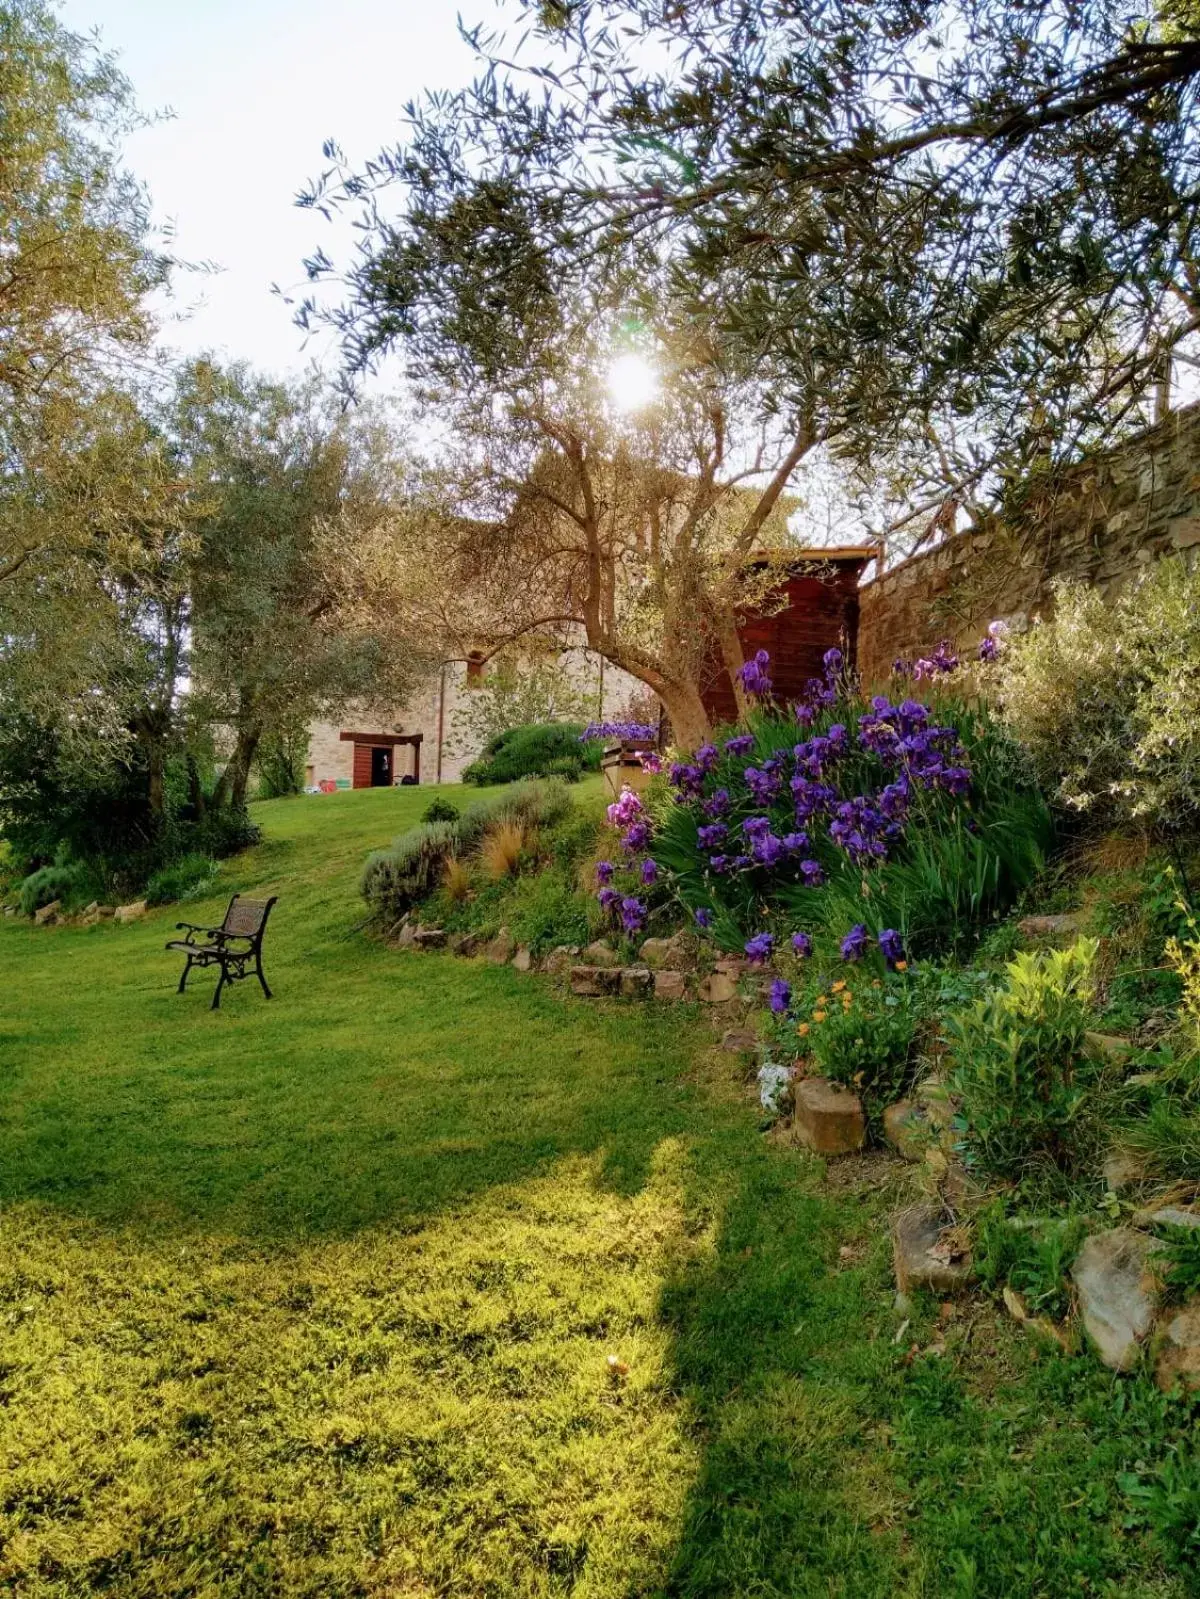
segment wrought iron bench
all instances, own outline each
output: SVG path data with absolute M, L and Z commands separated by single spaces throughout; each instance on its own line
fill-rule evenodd
M 230 900 L 222 925 L 216 929 L 185 923 L 177 923 L 177 930 L 185 931 L 185 939 L 168 941 L 165 949 L 185 953 L 187 960 L 176 992 L 184 993 L 188 976 L 193 966 L 220 965 L 221 973 L 210 1008 L 218 1009 L 222 990 L 225 984 L 253 975 L 257 976 L 266 998 L 272 997 L 262 969 L 262 942 L 269 915 L 277 897 L 263 901 L 245 900 L 236 894 Z M 196 935 L 205 935 L 205 941 L 200 941 Z

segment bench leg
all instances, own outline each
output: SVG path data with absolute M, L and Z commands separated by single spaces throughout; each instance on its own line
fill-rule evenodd
M 265 996 L 269 999 L 273 997 L 271 991 L 266 982 L 261 963 L 261 953 L 256 958 L 256 972 Z
M 218 1009 L 220 1005 L 220 1000 L 222 989 L 227 981 L 227 970 L 225 964 L 221 963 L 219 980 L 215 990 L 211 1006 L 212 1011 Z
M 187 979 L 193 964 L 190 955 L 186 961 L 176 992 L 181 994 L 185 992 Z

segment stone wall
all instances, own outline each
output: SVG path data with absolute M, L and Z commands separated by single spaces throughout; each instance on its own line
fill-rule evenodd
M 1029 495 L 1019 520 L 976 525 L 876 578 L 861 589 L 858 658 L 866 682 L 886 677 L 894 659 L 925 653 L 943 637 L 971 647 L 994 618 L 1003 618 L 1019 629 L 1049 609 L 1052 579 L 1062 576 L 1080 578 L 1113 595 L 1147 564 L 1167 554 L 1200 550 L 1200 404 L 1173 412 L 1165 421 L 1109 453 L 1089 458 L 1061 474 L 1053 488 Z

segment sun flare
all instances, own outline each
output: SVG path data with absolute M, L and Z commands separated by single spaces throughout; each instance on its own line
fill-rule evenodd
M 612 403 L 618 411 L 626 413 L 635 411 L 649 404 L 658 396 L 658 373 L 645 358 L 632 352 L 614 358 L 608 369 L 607 386 Z

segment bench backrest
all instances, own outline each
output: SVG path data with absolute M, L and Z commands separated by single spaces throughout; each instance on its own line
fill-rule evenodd
M 264 901 L 244 899 L 236 893 L 230 901 L 221 930 L 227 934 L 253 938 L 261 938 L 271 909 L 276 902 L 276 896 Z

